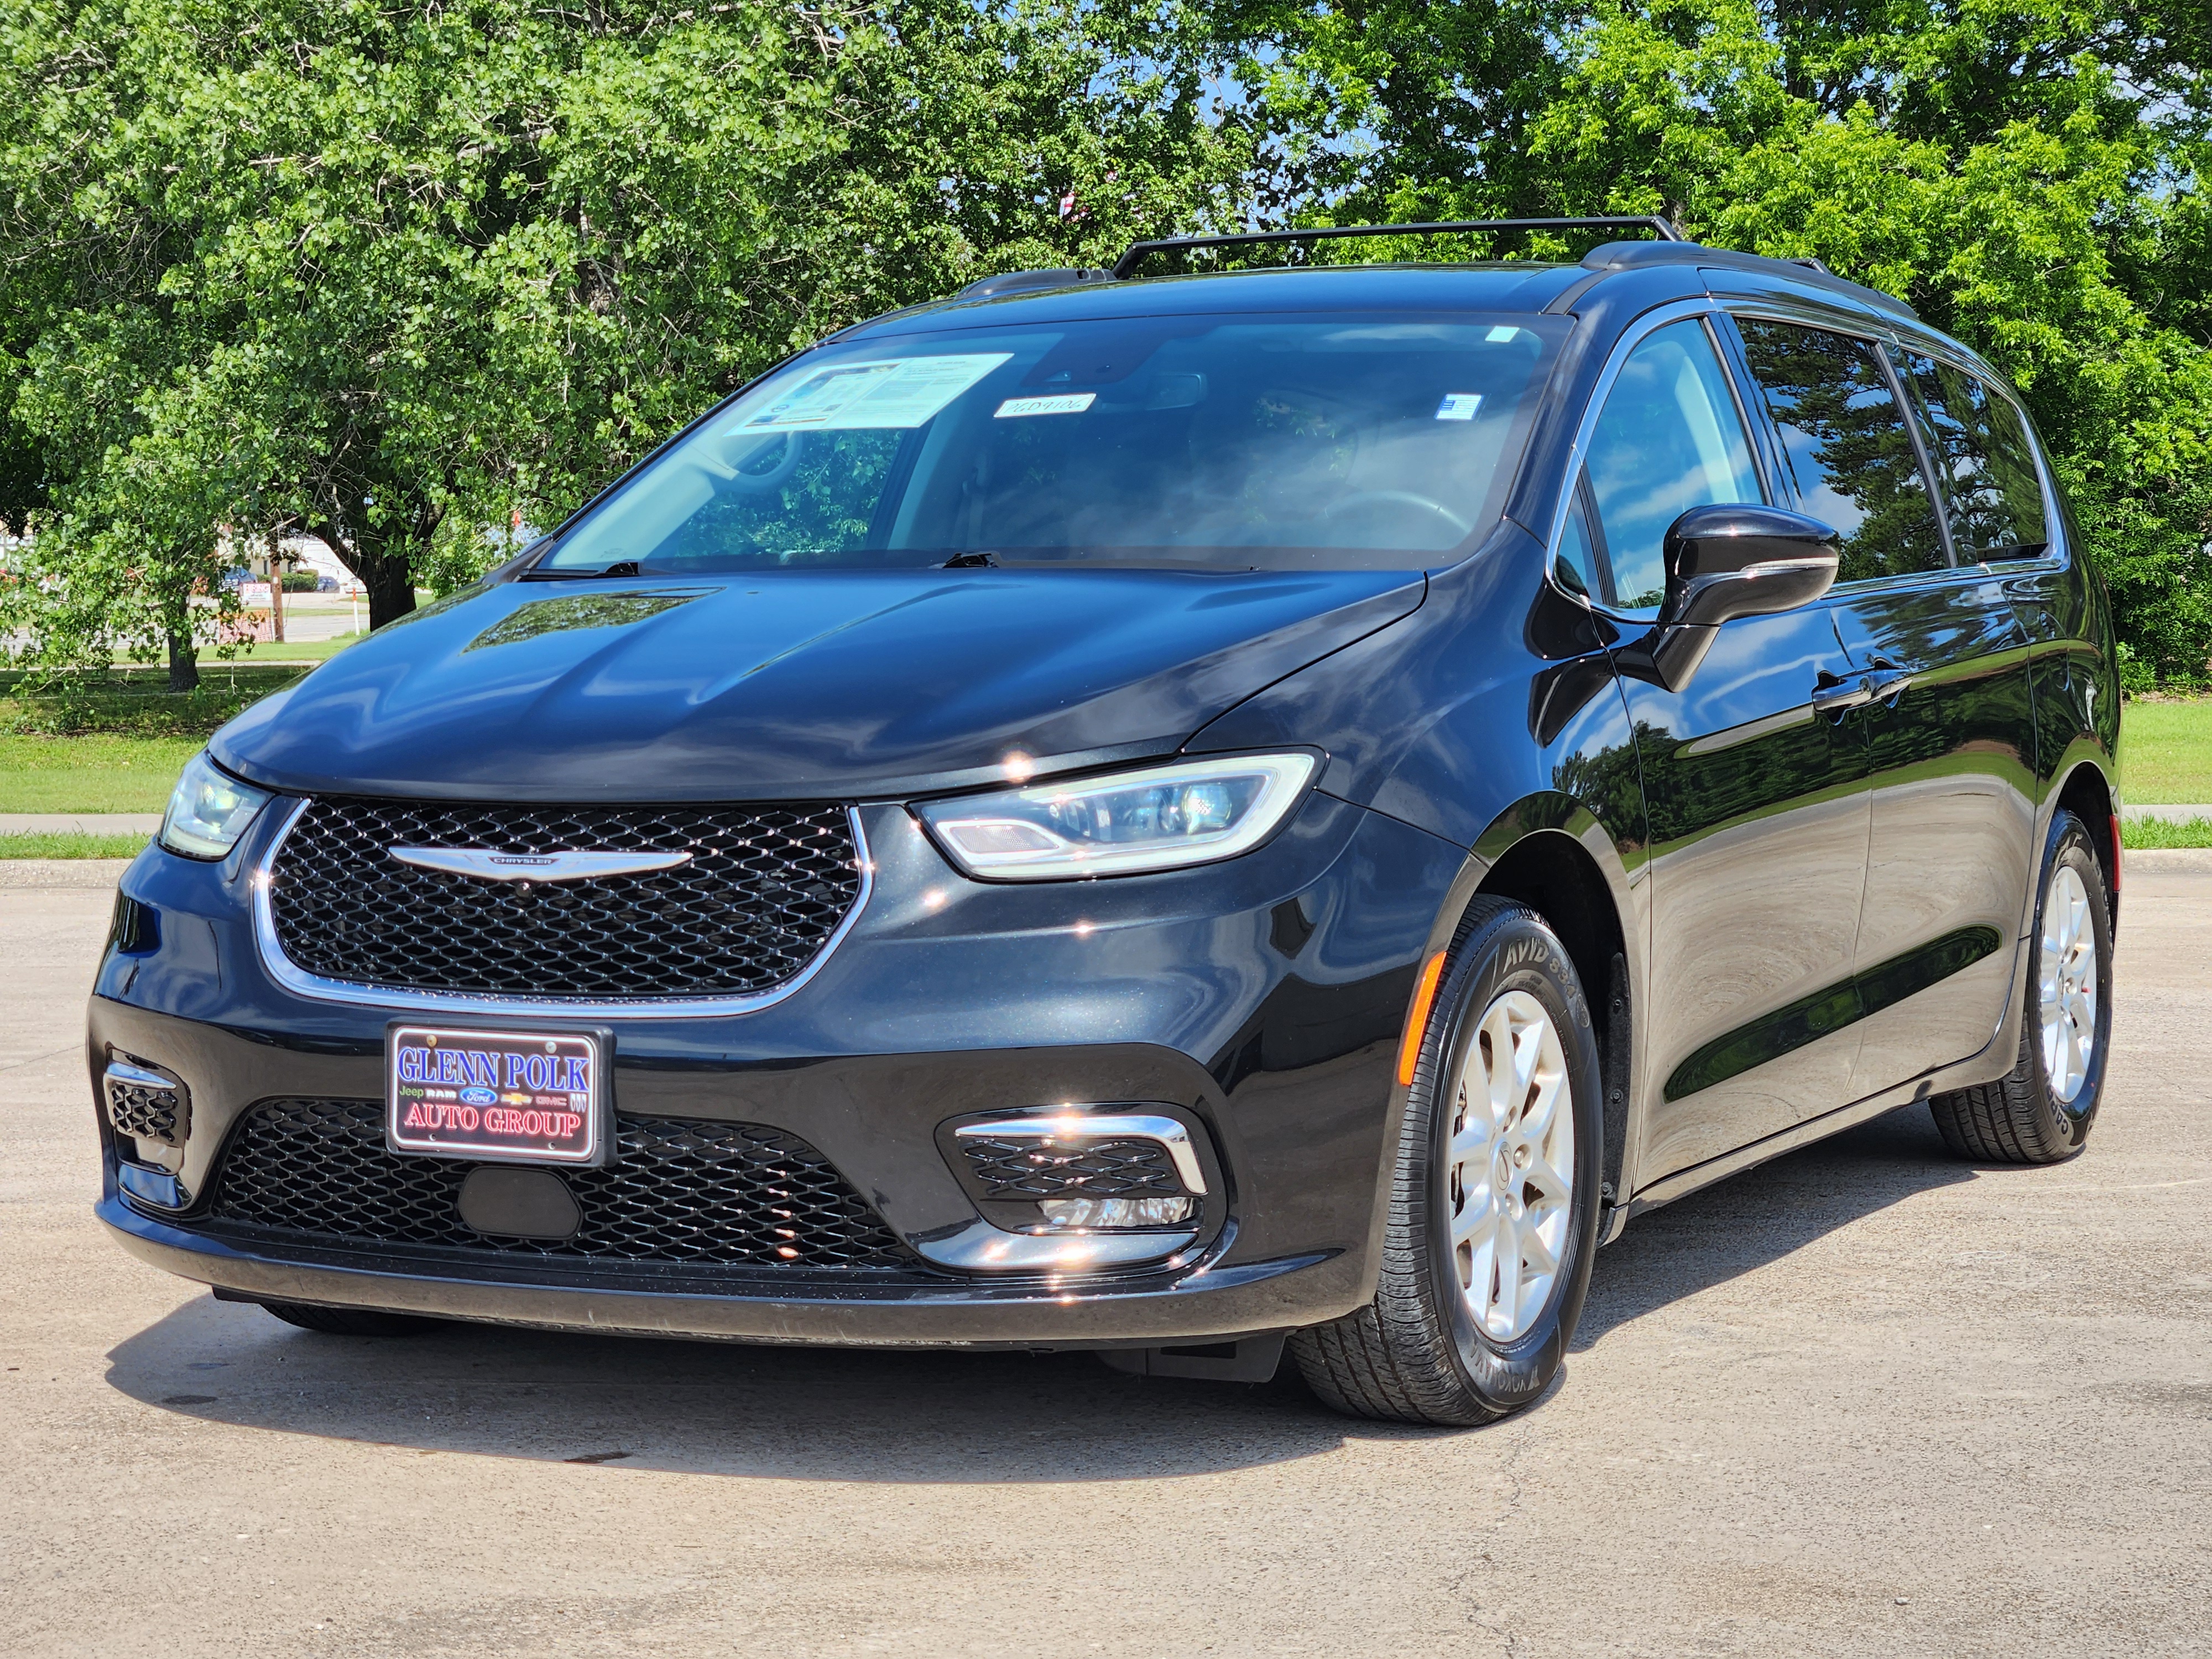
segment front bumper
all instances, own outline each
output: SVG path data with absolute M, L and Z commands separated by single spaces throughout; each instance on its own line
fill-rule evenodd
M 835 1285 L 816 1279 L 742 1286 L 729 1280 L 700 1291 L 640 1285 L 635 1274 L 574 1275 L 554 1284 L 520 1268 L 503 1273 L 412 1271 L 397 1257 L 368 1267 L 359 1252 L 300 1246 L 246 1248 L 147 1216 L 112 1195 L 96 1211 L 128 1252 L 153 1266 L 246 1297 L 407 1312 L 447 1318 L 634 1334 L 815 1345 L 1040 1348 L 1115 1347 L 1237 1336 L 1314 1324 L 1350 1312 L 1371 1296 L 1371 1280 L 1356 1258 L 1343 1253 L 1083 1279 Z
M 95 1077 L 118 1054 L 154 1061 L 191 1088 L 190 1135 L 159 1160 L 191 1200 L 179 1215 L 159 1214 L 119 1191 L 118 1143 L 101 1116 L 108 1176 L 99 1215 L 142 1260 L 238 1295 L 511 1322 L 766 1341 L 1035 1346 L 1139 1345 L 1279 1329 L 1336 1318 L 1371 1296 L 1395 1110 L 1390 1063 L 1415 965 L 1463 854 L 1425 832 L 1316 793 L 1273 842 L 1242 860 L 1167 876 L 1021 888 L 967 883 L 945 865 L 899 808 L 866 808 L 876 896 L 802 990 L 773 1006 L 729 1018 L 617 1020 L 612 1078 L 618 1115 L 766 1127 L 806 1141 L 909 1246 L 996 1235 L 939 1151 L 939 1127 L 963 1115 L 1074 1103 L 1161 1103 L 1203 1131 L 1224 1188 L 1199 1237 L 1164 1260 L 1092 1271 L 867 1273 L 773 1267 L 700 1273 L 677 1264 L 576 1262 L 240 1231 L 210 1220 L 228 1140 L 248 1107 L 276 1098 L 378 1099 L 386 1009 L 305 999 L 271 977 L 257 951 L 246 900 L 257 847 L 218 866 L 149 850 L 125 877 L 123 893 L 155 913 L 155 950 L 109 951 L 91 1005 L 88 1057 Z

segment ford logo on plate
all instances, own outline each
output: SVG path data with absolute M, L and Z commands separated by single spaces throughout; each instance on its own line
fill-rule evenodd
M 491 1089 L 476 1086 L 463 1088 L 459 1092 L 460 1102 L 466 1105 L 476 1107 L 489 1106 L 496 1103 L 498 1097 L 496 1091 Z

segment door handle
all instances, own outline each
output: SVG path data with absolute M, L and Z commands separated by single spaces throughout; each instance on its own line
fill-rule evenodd
M 1872 681 L 1864 676 L 1855 681 L 1846 681 L 1826 671 L 1820 671 L 1809 702 L 1816 713 L 1838 718 L 1850 709 L 1870 702 L 1875 696 Z
M 1878 655 L 1870 659 L 1870 667 L 1881 672 L 1878 678 L 1869 678 L 1869 701 L 1878 701 L 1893 708 L 1897 698 L 1914 683 L 1917 673 L 1883 656 Z

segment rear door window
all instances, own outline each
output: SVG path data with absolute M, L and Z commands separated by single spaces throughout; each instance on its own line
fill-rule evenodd
M 1585 471 L 1599 544 L 1593 562 L 1610 576 L 1608 599 L 1624 608 L 1644 609 L 1659 605 L 1665 588 L 1662 550 L 1666 532 L 1680 514 L 1697 506 L 1765 501 L 1745 427 L 1719 359 L 1703 324 L 1693 319 L 1658 329 L 1638 344 L 1622 366 L 1593 431 Z
M 1961 561 L 1978 562 L 2038 555 L 2049 541 L 2041 481 L 2026 423 L 2011 401 L 1984 381 L 1963 369 L 1907 347 L 1899 359 L 1926 414 L 1932 459 L 1945 490 L 1955 548 Z
M 1762 319 L 1738 318 L 1747 360 L 1776 427 L 1800 510 L 1826 523 L 1838 533 L 1843 552 L 1838 582 L 1880 579 L 1943 568 L 1948 563 L 1937 519 L 1905 413 L 1900 409 L 1877 350 L 1871 342 L 1829 330 Z

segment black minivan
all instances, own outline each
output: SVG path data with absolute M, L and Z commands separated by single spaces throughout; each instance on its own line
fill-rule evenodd
M 453 1319 L 785 1343 L 1087 1350 L 1142 1374 L 1265 1378 L 1287 1349 L 1319 1395 L 1350 1413 L 1476 1424 L 1534 1401 L 1561 1364 L 1600 1246 L 1642 1211 L 1900 1105 L 1923 1101 L 1961 1156 L 2037 1163 L 2077 1151 L 2094 1117 L 2110 1046 L 2120 717 L 2110 613 L 2031 423 L 1999 375 L 1897 301 L 1797 264 L 1682 243 L 1662 222 L 1571 264 L 1293 264 L 1136 278 L 1153 254 L 1265 238 L 1139 245 L 1115 271 L 1021 272 L 834 334 L 715 408 L 519 559 L 368 638 L 228 724 L 184 771 L 160 836 L 125 875 L 88 1035 L 106 1173 L 99 1215 L 134 1255 L 313 1330 L 373 1335 Z

